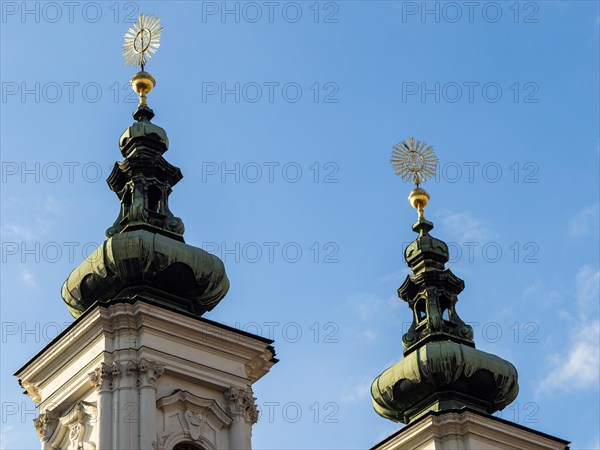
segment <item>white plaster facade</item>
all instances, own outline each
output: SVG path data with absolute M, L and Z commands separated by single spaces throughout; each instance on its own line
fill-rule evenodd
M 276 361 L 270 340 L 239 331 L 210 321 L 164 308 L 141 298 L 135 301 L 94 306 L 17 372 L 20 382 L 34 402 L 38 403 L 39 414 L 34 423 L 41 440 L 42 449 L 79 450 L 171 450 L 184 443 L 203 450 L 228 449 L 250 449 L 252 425 L 257 421 L 258 415 L 251 387 L 253 383 L 266 374 Z
M 461 411 L 454 411 L 431 413 L 421 418 L 375 446 L 370 450 L 568 450 L 568 442 L 515 424 L 492 416 L 465 409 Z

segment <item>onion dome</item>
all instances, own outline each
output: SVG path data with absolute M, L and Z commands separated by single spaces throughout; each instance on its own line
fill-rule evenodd
M 229 283 L 223 263 L 219 258 L 201 249 L 184 243 L 184 223 L 170 211 L 168 201 L 172 188 L 183 178 L 180 169 L 167 162 L 162 155 L 168 150 L 168 138 L 164 129 L 150 122 L 155 115 L 146 102 L 146 95 L 155 86 L 155 81 L 147 72 L 141 71 L 132 78 L 132 85 L 140 97 L 140 105 L 133 115 L 136 122 L 126 129 L 119 139 L 119 144 L 124 160 L 115 164 L 106 182 L 120 200 L 120 210 L 115 223 L 105 231 L 107 239 L 69 275 L 62 288 L 62 296 L 73 316 L 77 318 L 95 302 L 109 302 L 141 295 L 152 299 L 159 303 L 200 315 L 212 309 L 227 294 Z
M 398 290 L 398 296 L 409 305 L 412 316 L 411 326 L 403 336 L 404 358 L 378 376 L 372 384 L 371 391 L 374 409 L 381 416 L 397 422 L 411 423 L 430 411 L 454 410 L 469 407 L 489 414 L 502 409 L 513 401 L 518 393 L 518 377 L 516 369 L 510 362 L 475 348 L 472 327 L 464 323 L 456 311 L 458 296 L 464 288 L 464 282 L 444 266 L 449 260 L 448 247 L 444 242 L 429 235 L 434 225 L 423 216 L 430 195 L 419 186 L 410 193 L 409 202 L 418 210 L 418 220 L 412 227 L 419 237 L 405 248 L 404 256 L 407 264 L 412 270 Z M 410 146 L 406 145 L 406 153 L 413 152 L 413 141 Z

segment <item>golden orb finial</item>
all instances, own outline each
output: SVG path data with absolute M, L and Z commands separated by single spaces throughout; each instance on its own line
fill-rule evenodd
M 147 94 L 155 87 L 156 83 L 155 79 L 148 73 L 144 71 L 144 66 L 148 61 L 156 52 L 160 46 L 160 37 L 163 29 L 160 25 L 160 19 L 152 15 L 148 15 L 140 14 L 137 22 L 126 32 L 124 44 L 122 52 L 127 66 L 138 66 L 142 68 L 130 81 L 132 88 L 138 95 L 140 100 L 139 106 L 147 107 Z
M 141 71 L 136 73 L 130 81 L 133 90 L 138 94 L 139 98 L 139 105 L 137 106 L 143 107 L 141 106 L 147 107 L 147 94 L 155 87 L 156 83 L 155 79 L 147 72 Z
M 429 194 L 423 189 L 418 186 L 434 176 L 437 168 L 438 160 L 434 152 L 432 147 L 423 142 L 415 140 L 412 136 L 407 141 L 403 141 L 393 147 L 391 162 L 395 170 L 396 175 L 400 176 L 405 181 L 411 181 L 417 186 L 411 192 L 408 198 L 410 203 L 418 212 L 418 220 L 424 220 L 424 210 L 430 198 Z

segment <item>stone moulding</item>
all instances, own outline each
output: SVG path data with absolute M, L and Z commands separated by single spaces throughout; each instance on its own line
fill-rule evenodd
M 163 412 L 164 419 L 163 424 L 154 445 L 155 450 L 169 449 L 182 440 L 190 440 L 210 448 L 216 448 L 215 431 L 229 426 L 232 422 L 232 418 L 227 415 L 215 400 L 202 398 L 181 389 L 169 396 L 163 397 L 156 402 L 157 408 Z
M 569 450 L 569 442 L 541 432 L 532 430 L 525 427 L 497 417 L 482 413 L 467 407 L 458 409 L 434 412 L 430 412 L 408 426 L 403 428 L 388 438 L 371 448 L 371 450 L 388 450 L 426 448 L 496 449 L 509 450 Z
M 259 355 L 248 362 L 245 366 L 246 375 L 248 379 L 252 381 L 256 381 L 267 368 L 271 365 L 274 358 L 274 353 L 271 349 L 267 349 Z
M 90 440 L 91 429 L 97 418 L 96 403 L 79 401 L 66 411 L 60 417 L 55 411 L 47 410 L 42 413 L 34 420 L 34 424 L 39 435 L 42 441 L 47 443 L 48 447 L 43 448 L 65 448 L 83 450 L 96 450 L 96 443 Z

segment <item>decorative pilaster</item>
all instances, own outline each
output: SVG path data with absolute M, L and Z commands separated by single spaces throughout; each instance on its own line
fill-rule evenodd
M 34 425 L 39 437 L 42 442 L 42 449 L 46 448 L 48 445 L 48 441 L 50 437 L 54 431 L 58 423 L 58 417 L 54 412 L 50 410 L 46 410 L 38 415 L 38 417 L 34 419 Z
M 141 359 L 138 364 L 139 382 L 140 388 L 146 387 L 150 387 L 156 390 L 156 385 L 157 379 L 161 377 L 164 372 L 165 366 L 146 359 Z
M 99 449 L 109 448 L 111 444 L 111 439 L 112 409 L 111 411 L 113 367 L 102 362 L 94 371 L 88 374 L 89 379 L 96 389 L 98 396 L 97 406 L 98 410 L 97 412 L 99 420 L 98 443 Z
M 145 359 L 141 359 L 138 365 L 139 396 L 140 418 L 139 428 L 140 432 L 140 448 L 145 449 L 149 449 L 153 446 L 154 437 L 156 434 L 156 386 L 157 379 L 161 377 L 164 372 L 164 366 Z
M 137 446 L 137 436 L 140 435 L 139 448 L 151 448 L 156 425 L 156 382 L 164 372 L 164 365 L 143 358 L 138 362 L 130 360 L 110 365 L 102 363 L 92 372 L 88 374 L 89 380 L 98 392 L 99 440 L 99 448 L 133 448 Z M 115 426 L 113 435 L 113 423 Z
M 252 433 L 251 429 L 252 425 L 258 421 L 258 412 L 253 394 L 251 388 L 243 389 L 232 387 L 224 392 L 227 403 L 226 413 L 231 417 L 232 421 L 229 432 L 230 446 L 231 450 L 246 450 L 251 449 L 251 437 Z

